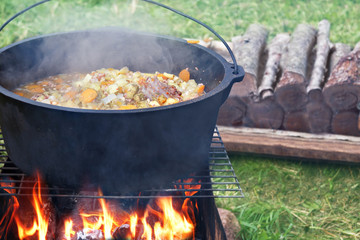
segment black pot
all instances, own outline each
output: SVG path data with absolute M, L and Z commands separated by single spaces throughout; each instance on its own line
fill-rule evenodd
M 189 44 L 184 40 L 168 37 L 111 28 L 105 29 L 52 34 L 33 38 L 11 45 L 0 50 L 0 122 L 9 156 L 16 165 L 29 175 L 38 169 L 49 184 L 76 188 L 80 188 L 84 182 L 99 186 L 106 193 L 137 191 L 162 186 L 202 168 L 207 165 L 210 145 L 220 105 L 226 100 L 233 83 L 242 80 L 244 73 L 241 67 L 239 73 L 233 73 L 233 67 L 220 56 L 212 51 L 197 45 Z M 39 103 L 19 96 L 11 92 L 15 87 L 52 75 L 75 72 L 87 72 L 105 67 L 120 68 L 127 65 L 132 71 L 151 72 L 159 71 L 177 74 L 184 68 L 189 68 L 192 78 L 206 86 L 205 95 L 190 101 L 155 108 L 119 111 L 115 110 L 91 110 L 68 108 Z

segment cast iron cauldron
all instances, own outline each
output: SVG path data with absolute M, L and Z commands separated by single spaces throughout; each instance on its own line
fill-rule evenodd
M 226 99 L 233 83 L 242 80 L 244 73 L 243 69 L 237 65 L 239 72 L 234 72 L 233 66 L 217 54 L 201 46 L 189 44 L 185 40 L 115 28 L 60 33 L 36 37 L 13 44 L 0 50 L 0 121 L 8 154 L 14 163 L 26 173 L 31 174 L 38 170 L 49 184 L 78 189 L 85 183 L 100 187 L 104 193 L 121 193 L 144 190 L 163 186 L 207 166 L 210 146 L 219 108 Z M 199 83 L 205 84 L 205 95 L 193 100 L 173 105 L 154 108 L 121 111 L 111 110 L 90 110 L 60 107 L 36 102 L 19 96 L 11 92 L 15 87 L 52 75 L 76 72 L 87 72 L 105 67 L 120 68 L 127 65 L 132 71 L 153 72 L 157 71 L 178 74 L 183 68 L 188 68 L 192 77 Z

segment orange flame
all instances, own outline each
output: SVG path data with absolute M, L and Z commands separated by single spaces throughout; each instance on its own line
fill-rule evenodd
M 195 190 L 193 189 L 199 190 L 201 189 L 201 185 L 200 184 L 198 185 L 189 185 L 195 180 L 191 178 L 183 180 L 184 183 L 188 183 L 189 184 L 179 185 L 180 186 L 175 185 L 175 188 L 180 189 Z M 191 196 L 195 195 L 198 191 L 185 191 L 185 196 Z M 177 180 L 177 182 L 181 183 L 180 179 L 178 182 Z M 197 182 L 200 183 L 200 180 Z
M 173 200 L 171 197 L 169 197 L 156 199 L 153 208 L 149 204 L 141 218 L 140 213 L 135 212 L 129 215 L 122 214 L 122 217 L 120 221 L 115 221 L 116 213 L 110 211 L 108 205 L 104 199 L 99 199 L 101 207 L 101 212 L 95 213 L 81 213 L 83 229 L 84 232 L 88 231 L 101 230 L 106 240 L 107 239 L 112 239 L 113 235 L 117 228 L 126 223 L 128 226 L 129 233 L 122 237 L 133 239 L 149 240 L 158 239 L 185 239 L 194 238 L 195 226 L 195 221 L 192 204 L 189 198 L 185 200 L 180 210 L 175 210 L 173 206 Z M 67 220 L 68 223 L 65 224 L 65 239 L 70 240 L 75 232 L 70 225 L 71 220 Z
M 42 207 L 44 204 L 44 202 L 41 196 L 41 188 L 40 177 L 38 173 L 37 175 L 37 181 L 34 186 L 32 192 L 32 203 L 34 210 L 36 214 L 36 219 L 34 219 L 31 227 L 27 227 L 29 223 L 23 223 L 18 215 L 15 216 L 15 220 L 18 228 L 18 232 L 19 238 L 21 240 L 31 236 L 34 236 L 37 232 L 38 236 L 38 240 L 46 240 L 46 237 L 48 229 L 49 218 L 44 212 Z
M 64 236 L 66 240 L 71 240 L 75 235 L 75 231 L 72 230 L 73 226 L 73 221 L 71 219 L 67 219 L 66 221 L 65 219 L 64 229 L 65 227 L 65 232 Z
M 174 240 L 177 239 L 195 239 L 195 229 L 196 225 L 194 209 L 197 208 L 196 201 L 194 207 L 194 202 L 187 198 L 183 200 L 170 197 L 163 197 L 156 199 L 142 211 L 137 212 L 127 213 L 118 207 L 110 205 L 104 198 L 99 198 L 99 209 L 90 211 L 84 210 L 77 215 L 63 220 L 62 239 L 69 240 L 75 239 L 79 229 L 85 234 L 99 233 L 106 239 L 113 239 L 114 234 L 127 235 L 122 237 L 129 239 L 139 239 L 143 240 L 164 239 Z M 18 235 L 20 240 L 37 237 L 38 240 L 46 240 L 49 236 L 47 238 L 50 217 L 44 210 L 44 204 L 48 204 L 41 195 L 41 184 L 39 175 L 37 175 L 37 181 L 32 190 L 32 199 L 31 203 L 35 213 L 36 213 L 32 222 L 22 222 L 19 214 L 15 214 L 15 220 L 18 227 Z M 200 185 L 189 186 L 185 185 L 183 189 L 199 189 Z M 185 196 L 193 196 L 197 191 L 186 191 Z M 101 191 L 99 189 L 99 196 L 103 196 Z
M 7 239 L 7 235 L 10 224 L 6 224 L 12 222 L 16 212 L 19 207 L 19 203 L 16 197 L 12 196 L 6 204 L 5 202 L 6 210 L 6 211 L 3 216 L 0 217 L 0 236 L 4 236 L 6 240 Z M 1 182 L 0 185 L 3 190 L 11 194 L 12 194 L 16 193 L 16 189 L 12 188 L 16 185 L 12 182 L 12 183 Z
M 154 227 L 154 231 L 155 239 L 187 239 L 193 236 L 194 231 L 195 227 L 192 219 L 188 219 L 184 214 L 174 210 L 173 205 L 173 198 L 162 198 L 157 200 L 157 204 L 161 211 L 157 211 L 148 207 L 148 211 L 149 211 L 153 214 L 157 215 L 161 221 L 155 222 Z

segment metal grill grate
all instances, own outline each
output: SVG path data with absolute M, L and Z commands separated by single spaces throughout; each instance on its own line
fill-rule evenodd
M 215 128 L 209 155 L 209 169 L 204 170 L 186 178 L 173 182 L 173 188 L 155 189 L 143 191 L 141 194 L 128 194 L 119 196 L 105 195 L 100 195 L 95 192 L 92 194 L 75 193 L 73 190 L 54 187 L 45 187 L 43 196 L 58 197 L 87 198 L 125 199 L 139 199 L 158 198 L 160 192 L 162 196 L 172 196 L 176 198 L 243 198 L 244 196 L 238 180 L 226 151 L 221 137 L 217 128 Z M 7 156 L 4 140 L 0 137 L 0 191 L 0 196 L 5 195 L 15 195 L 19 196 L 30 195 L 29 186 L 34 186 L 37 179 L 26 176 L 20 169 L 15 166 Z

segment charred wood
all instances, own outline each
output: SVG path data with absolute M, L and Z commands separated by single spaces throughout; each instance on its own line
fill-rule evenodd
M 360 41 L 354 49 L 354 50 L 347 55 L 341 58 L 334 68 L 327 82 L 324 87 L 323 92 L 326 101 L 334 112 L 356 109 L 356 104 L 358 103 L 360 94 Z
M 228 98 L 220 109 L 219 113 L 218 122 L 219 125 L 232 126 L 238 126 L 243 123 L 243 119 L 246 113 L 246 106 L 250 101 L 251 96 L 257 92 L 257 75 L 260 56 L 261 56 L 267 39 L 268 31 L 263 26 L 255 24 L 250 25 L 245 34 L 241 37 L 235 38 L 232 40 L 234 53 L 237 61 L 239 65 L 243 66 L 246 73 L 243 81 L 239 83 L 235 83 L 232 88 Z M 236 109 L 236 112 L 226 112 L 232 109 Z M 232 121 L 236 118 L 236 122 Z
M 19 207 L 17 211 L 18 220 L 21 224 L 27 228 L 31 228 L 34 223 L 38 219 L 34 209 L 28 197 L 21 196 L 18 197 Z M 46 240 L 54 240 L 56 235 L 56 229 L 57 225 L 56 220 L 56 214 L 55 210 L 52 205 L 50 196 L 41 204 L 41 210 L 45 217 L 48 221 L 48 226 L 46 236 Z M 35 234 L 26 238 L 26 239 L 31 240 L 35 240 L 39 239 L 38 232 L 35 233 Z

